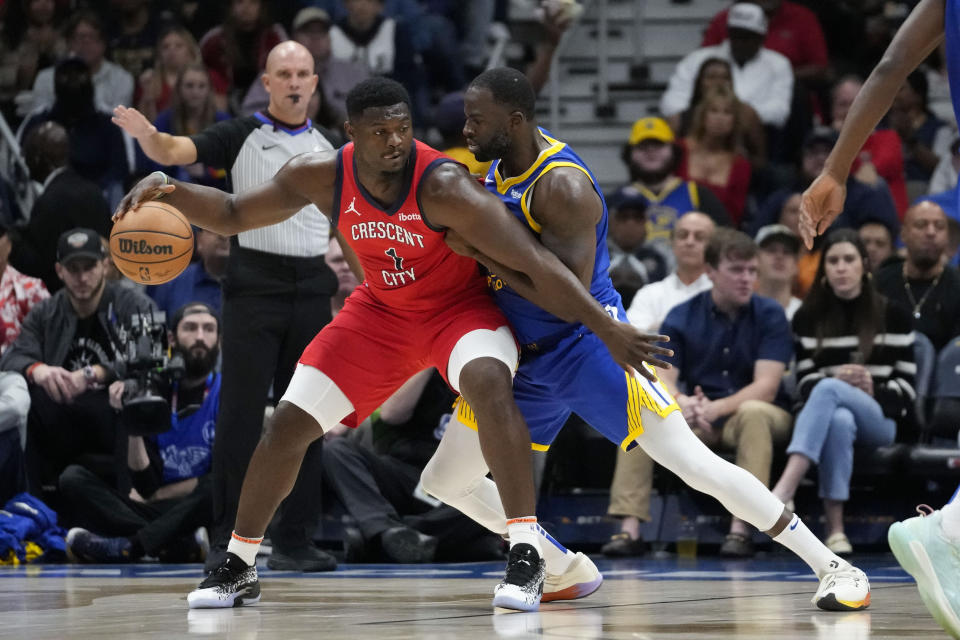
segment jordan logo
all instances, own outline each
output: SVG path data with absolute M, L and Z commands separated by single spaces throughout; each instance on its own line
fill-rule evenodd
M 348 213 L 352 212 L 359 216 L 362 214 L 355 208 L 355 196 L 349 204 L 344 213 Z
M 391 247 L 391 248 L 385 251 L 384 253 L 393 259 L 395 263 L 395 268 L 398 272 L 403 270 L 403 262 L 404 258 L 396 254 L 396 249 Z

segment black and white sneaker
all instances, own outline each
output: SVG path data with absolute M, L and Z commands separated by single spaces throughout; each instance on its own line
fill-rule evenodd
M 235 554 L 227 552 L 225 558 L 194 591 L 188 594 L 187 600 L 190 609 L 207 608 L 228 608 L 255 604 L 260 600 L 261 594 L 256 567 L 247 565 Z
M 505 578 L 494 590 L 493 606 L 523 611 L 536 611 L 539 607 L 542 595 L 546 570 L 545 562 L 537 551 L 532 545 L 525 543 L 518 543 L 511 548 L 509 553 Z

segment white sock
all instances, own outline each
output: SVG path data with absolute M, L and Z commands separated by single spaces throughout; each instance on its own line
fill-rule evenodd
M 543 551 L 540 542 L 540 532 L 542 530 L 537 523 L 537 518 L 533 516 L 508 519 L 506 521 L 508 534 L 511 548 L 517 544 L 524 543 L 532 545 L 537 551 L 543 558 Z
M 576 556 L 562 545 L 557 540 L 538 524 L 537 527 L 541 544 L 542 551 L 542 555 L 546 563 L 546 572 L 553 575 L 559 575 L 565 573 Z
M 945 537 L 955 542 L 960 540 L 960 501 L 955 499 L 945 505 L 941 510 L 942 519 L 941 520 L 941 529 Z
M 809 530 L 800 518 L 794 514 L 793 520 L 780 534 L 772 539 L 788 548 L 803 560 L 814 571 L 818 578 L 848 563 L 832 552 L 817 538 Z
M 236 555 L 249 566 L 255 565 L 256 558 L 260 545 L 263 541 L 263 537 L 255 538 L 249 538 L 240 536 L 234 531 L 228 544 L 227 551 Z

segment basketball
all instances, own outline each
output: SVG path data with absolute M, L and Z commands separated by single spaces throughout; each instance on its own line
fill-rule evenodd
M 189 222 L 178 209 L 161 201 L 151 201 L 142 204 L 135 210 L 127 212 L 112 228 L 110 236 L 110 249 L 113 260 L 120 272 L 137 283 L 154 285 L 167 282 L 178 276 L 190 263 L 194 247 L 194 237 L 192 228 Z

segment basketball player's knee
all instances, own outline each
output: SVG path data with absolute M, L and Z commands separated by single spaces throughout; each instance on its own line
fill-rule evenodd
M 323 435 L 323 430 L 311 416 L 293 404 L 281 402 L 271 417 L 265 423 L 263 432 L 261 436 L 261 444 L 271 450 L 292 451 L 305 451 L 312 442 Z
M 494 358 L 482 357 L 470 361 L 463 368 L 460 374 L 460 388 L 461 392 L 476 413 L 483 414 L 512 403 L 502 402 L 505 397 L 512 397 L 512 377 L 510 369 L 501 361 Z

